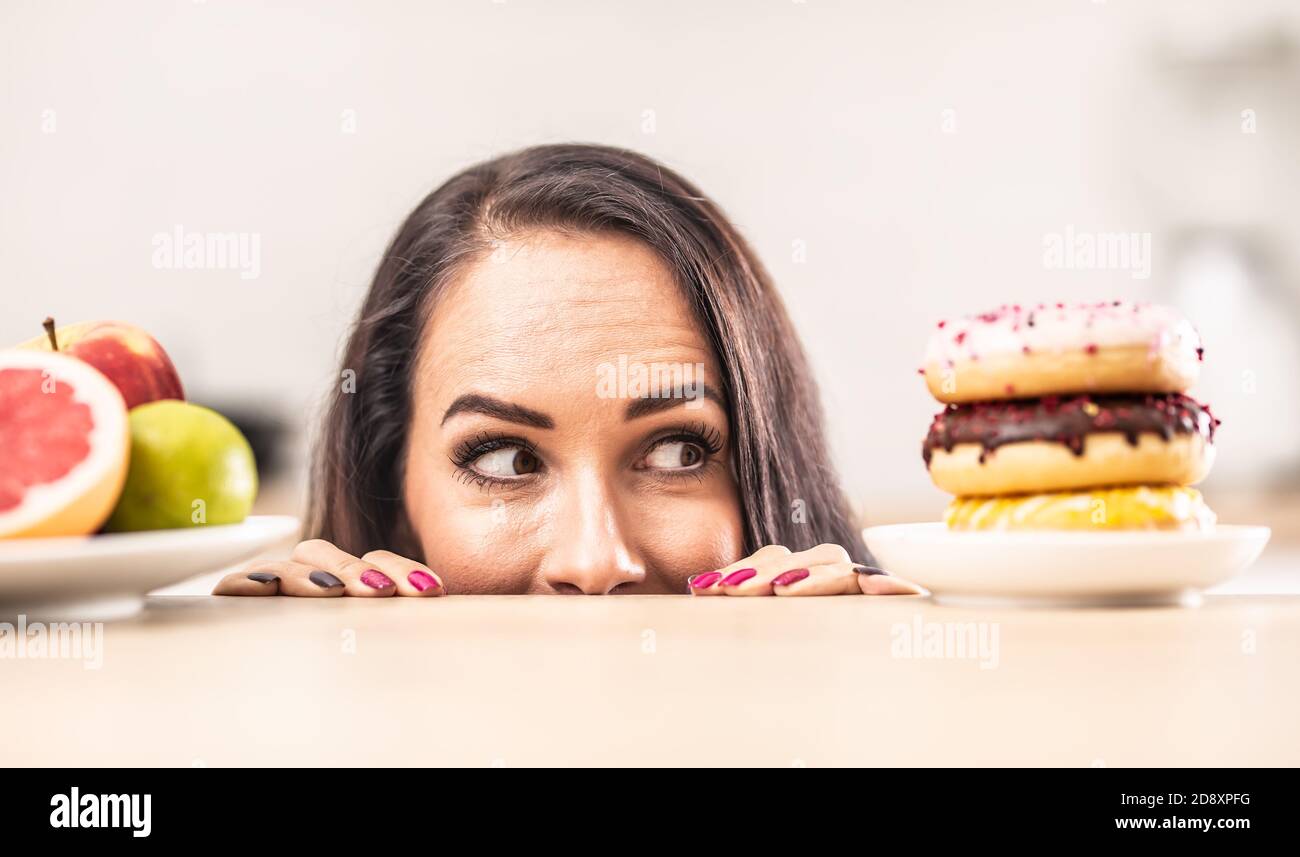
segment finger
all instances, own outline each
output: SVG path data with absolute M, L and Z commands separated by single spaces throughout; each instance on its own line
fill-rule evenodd
M 742 568 L 733 572 L 719 580 L 711 589 L 715 590 L 715 594 L 731 596 L 760 596 L 772 594 L 772 579 L 778 575 L 787 564 L 784 560 L 775 566 L 768 564 L 765 570 L 755 567 Z
M 736 572 L 747 569 L 764 570 L 781 564 L 792 554 L 789 549 L 780 545 L 769 545 L 761 548 L 752 554 L 725 567 L 717 570 L 724 578 L 731 576 Z
M 281 565 L 277 572 L 280 578 L 280 595 L 299 597 L 339 597 L 347 594 L 345 584 L 336 576 L 313 565 L 290 561 Z
M 300 595 L 325 597 L 343 594 L 341 582 L 331 576 L 319 579 L 320 583 L 314 583 L 311 578 L 313 573 L 320 574 L 313 567 L 290 561 L 255 562 L 239 572 L 228 575 L 220 580 L 213 591 L 213 595 L 257 596 L 272 595 Z
M 251 563 L 240 571 L 229 574 L 219 580 L 213 590 L 212 595 L 245 596 L 273 596 L 279 594 L 280 582 L 279 568 L 286 563 L 261 561 Z
M 779 596 L 805 596 L 860 595 L 861 591 L 857 580 L 858 574 L 854 563 L 844 562 L 816 566 L 780 575 L 773 580 L 773 592 Z
M 311 571 L 306 577 L 298 576 L 296 583 L 304 582 L 318 589 L 342 591 L 328 594 L 344 594 L 357 597 L 390 597 L 397 591 L 395 582 L 389 577 L 362 560 L 323 540 L 316 539 L 303 542 L 295 547 L 291 558 L 297 563 L 310 567 Z M 316 595 L 320 593 L 302 587 L 302 591 L 287 592 L 286 594 Z M 286 581 L 281 583 L 282 591 L 290 585 Z M 295 591 L 301 587 L 294 585 Z
M 856 566 L 859 570 L 858 576 L 858 584 L 863 594 L 872 595 L 923 595 L 927 592 L 921 587 L 909 581 L 896 577 L 881 569 L 870 566 Z
M 827 543 L 807 550 L 794 553 L 772 554 L 762 557 L 754 556 L 754 568 L 749 571 L 741 570 L 721 579 L 716 586 L 720 588 L 723 594 L 749 596 L 774 594 L 773 581 L 780 579 L 789 582 L 792 574 L 796 577 L 814 577 L 814 569 L 819 574 L 825 574 L 819 570 L 832 565 L 850 566 L 851 561 L 847 551 L 839 545 Z M 799 575 L 794 573 L 808 571 L 809 575 Z
M 446 594 L 446 590 L 441 578 L 424 565 L 389 551 L 378 550 L 365 553 L 362 560 L 395 582 L 397 594 L 404 596 L 423 597 L 434 597 Z
M 720 569 L 688 577 L 688 591 L 693 595 L 721 595 L 728 594 L 719 586 L 725 579 L 737 583 L 758 574 L 760 567 L 767 568 L 781 563 L 792 552 L 782 545 L 767 545 L 754 553 Z
M 713 596 L 723 594 L 716 585 L 724 576 L 722 571 L 710 571 L 688 577 L 687 582 L 687 592 L 693 596 Z
M 839 544 L 825 543 L 806 550 L 792 554 L 789 559 L 794 563 L 790 568 L 807 567 L 840 564 L 851 564 L 852 560 L 847 551 Z

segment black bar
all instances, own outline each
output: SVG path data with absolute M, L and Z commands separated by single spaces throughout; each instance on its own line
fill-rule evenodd
M 860 770 L 821 779 L 814 770 L 765 776 L 756 770 L 735 783 L 726 772 L 583 772 L 529 771 L 516 780 L 509 770 L 241 769 L 17 769 L 6 771 L 0 791 L 0 831 L 53 844 L 238 844 L 249 840 L 336 845 L 340 836 L 371 834 L 376 821 L 399 828 L 437 819 L 439 828 L 472 819 L 511 831 L 546 830 L 549 837 L 570 824 L 579 832 L 609 822 L 668 831 L 678 818 L 689 829 L 699 821 L 731 827 L 747 817 L 761 828 L 777 822 L 820 826 L 819 834 L 865 836 L 871 830 L 913 828 L 934 836 L 1049 844 L 1104 837 L 1115 841 L 1176 842 L 1207 836 L 1217 843 L 1231 843 L 1251 833 L 1286 834 L 1295 821 L 1295 790 L 1290 770 L 1258 769 L 954 769 Z M 104 801 L 101 795 L 137 795 L 135 815 L 119 812 L 119 827 L 85 827 L 79 823 L 130 805 L 121 799 Z M 75 828 L 59 810 L 71 803 L 74 787 L 82 813 Z M 149 796 L 148 837 L 133 821 L 142 817 L 145 795 Z

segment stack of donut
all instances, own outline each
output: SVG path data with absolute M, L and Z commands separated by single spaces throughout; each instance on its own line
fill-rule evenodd
M 1207 475 L 1213 462 L 1216 421 L 1208 408 L 1185 394 L 1198 378 L 1203 352 L 1197 332 L 1182 314 L 1163 306 L 1115 301 L 1096 304 L 1009 305 L 981 315 L 940 322 L 929 343 L 922 372 L 931 393 L 947 407 L 933 419 L 922 453 L 934 484 L 955 496 L 944 517 L 950 529 L 1199 529 L 1213 526 L 1215 517 L 1193 486 Z

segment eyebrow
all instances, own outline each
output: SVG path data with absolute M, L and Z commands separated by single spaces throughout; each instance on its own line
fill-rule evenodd
M 441 425 L 460 413 L 476 413 L 514 423 L 547 430 L 555 428 L 554 420 L 542 412 L 480 393 L 468 393 L 460 396 L 453 401 L 444 414 Z M 680 386 L 667 391 L 667 395 L 634 399 L 628 404 L 625 414 L 625 420 L 629 421 L 684 405 L 691 401 Z M 709 386 L 702 385 L 702 396 L 725 408 L 725 403 L 720 394 Z
M 688 398 L 685 391 L 680 385 L 668 390 L 662 391 L 660 395 L 653 397 L 638 398 L 628 403 L 624 418 L 628 421 L 667 410 L 684 405 L 693 400 L 694 397 Z M 707 385 L 701 385 L 703 398 L 713 401 L 725 410 L 726 406 L 725 402 L 719 393 Z
M 483 394 L 471 393 L 460 396 L 452 402 L 443 416 L 442 425 L 454 416 L 461 413 L 476 413 L 510 422 L 542 429 L 553 429 L 555 425 L 553 419 L 544 413 Z

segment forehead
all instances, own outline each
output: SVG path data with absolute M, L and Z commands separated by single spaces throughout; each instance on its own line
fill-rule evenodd
M 706 339 L 670 269 L 651 248 L 632 238 L 617 234 L 565 234 L 545 230 L 498 243 L 491 252 L 475 262 L 442 295 L 426 330 L 421 362 L 425 381 L 439 397 L 457 395 L 468 387 L 505 393 L 544 382 L 553 387 L 585 386 L 594 392 L 597 366 L 619 360 L 706 363 L 706 379 L 714 367 Z

